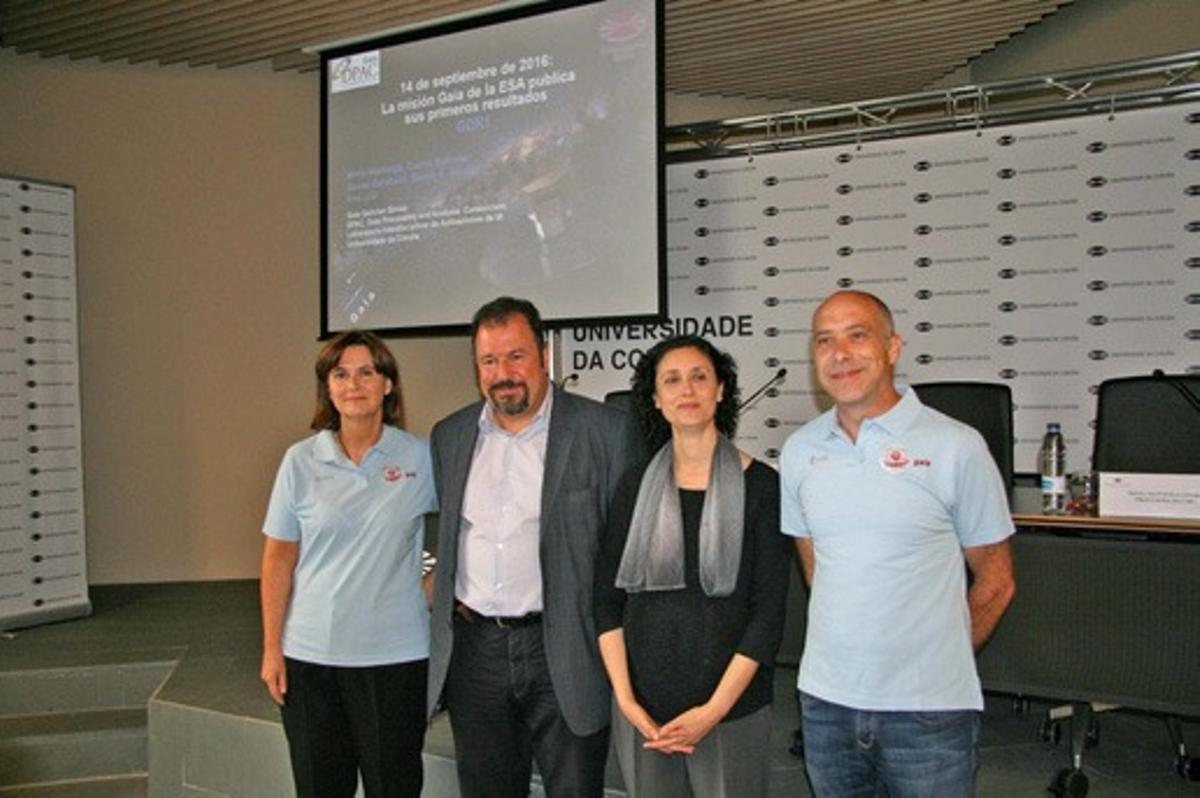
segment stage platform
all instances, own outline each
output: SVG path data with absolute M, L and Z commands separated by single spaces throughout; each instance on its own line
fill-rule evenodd
M 292 796 L 285 741 L 276 710 L 258 679 L 261 638 L 256 581 L 93 586 L 93 616 L 14 632 L 0 638 L 0 796 L 245 796 L 257 798 Z M 1085 768 L 1093 796 L 1200 796 L 1200 783 L 1182 781 L 1172 770 L 1172 755 L 1161 719 L 1129 712 L 1101 716 L 1101 744 L 1087 753 Z M 1057 770 L 1068 765 L 1065 744 L 1040 741 L 1037 730 L 1047 705 L 1034 702 L 1027 713 L 1015 713 L 1009 697 L 990 697 L 983 727 L 979 791 L 980 796 L 1041 795 Z M 771 759 L 771 797 L 809 796 L 801 761 L 788 752 L 796 722 L 793 667 L 778 668 Z M 434 720 L 426 739 L 426 797 L 456 798 L 453 740 L 445 715 Z M 59 730 L 80 738 L 75 750 L 47 736 L 48 727 L 72 727 Z M 624 796 L 618 771 L 610 760 L 609 795 Z M 1188 725 L 1188 739 L 1196 744 L 1198 728 Z M 542 795 L 536 776 L 531 794 Z M 104 755 L 116 761 L 90 762 Z

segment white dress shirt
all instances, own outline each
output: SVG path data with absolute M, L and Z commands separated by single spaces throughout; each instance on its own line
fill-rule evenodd
M 479 433 L 465 490 L 461 516 L 455 594 L 457 600 L 484 616 L 515 617 L 543 610 L 542 583 L 539 551 L 542 484 L 553 392 L 549 390 L 531 423 L 515 435 L 496 425 L 491 405 L 485 402 L 479 421 Z

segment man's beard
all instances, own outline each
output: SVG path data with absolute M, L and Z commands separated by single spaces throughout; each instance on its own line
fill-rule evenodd
M 518 383 L 510 380 L 506 380 L 489 386 L 488 395 L 495 410 L 504 415 L 511 416 L 521 415 L 528 410 L 530 401 L 528 386 L 522 383 Z M 505 402 L 500 400 L 497 395 L 500 390 L 520 389 L 520 394 L 514 399 Z

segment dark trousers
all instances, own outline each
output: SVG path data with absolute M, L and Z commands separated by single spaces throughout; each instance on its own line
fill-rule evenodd
M 562 715 L 553 690 L 543 648 L 541 623 L 505 629 L 483 619 L 471 622 L 455 616 L 454 643 L 445 692 L 455 744 L 460 791 L 463 798 L 523 798 L 529 794 L 532 761 L 536 761 L 548 798 L 596 798 L 602 795 L 610 728 L 582 738 L 572 733 Z
M 281 713 L 287 739 L 297 795 L 301 798 L 348 798 L 355 794 L 360 772 L 366 797 L 419 798 L 423 777 L 421 753 L 426 729 L 425 702 L 428 660 L 371 667 L 333 667 L 286 659 L 288 692 Z

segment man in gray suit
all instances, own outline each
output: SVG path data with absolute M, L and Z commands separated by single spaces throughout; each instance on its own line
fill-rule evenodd
M 431 440 L 441 511 L 432 615 L 429 704 L 431 714 L 443 692 L 454 736 L 462 796 L 526 796 L 535 759 L 549 796 L 601 796 L 609 736 L 610 693 L 598 651 L 592 611 L 592 570 L 610 499 L 621 474 L 641 457 L 641 443 L 632 416 L 550 386 L 542 324 L 537 309 L 527 301 L 502 296 L 479 309 L 471 323 L 474 363 L 483 400 L 462 409 L 435 425 Z

